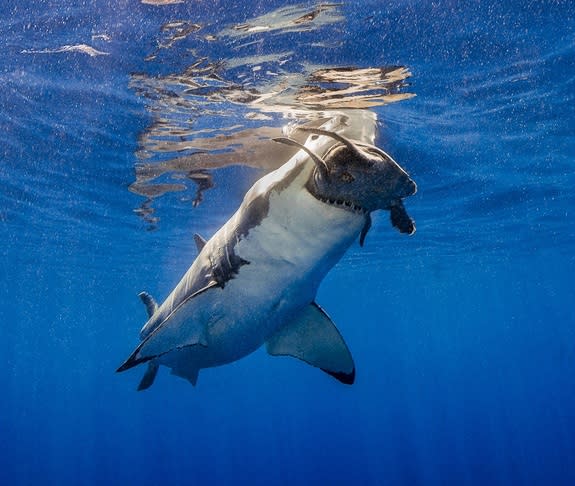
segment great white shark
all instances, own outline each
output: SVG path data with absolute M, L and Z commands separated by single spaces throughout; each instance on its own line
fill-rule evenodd
M 387 153 L 365 141 L 353 140 L 325 128 L 299 127 L 299 133 L 308 136 L 304 143 L 284 136 L 274 140 L 293 147 L 298 151 L 285 164 L 258 180 L 246 194 L 237 212 L 207 242 L 195 234 L 199 254 L 181 280 L 160 306 L 145 292 L 139 294 L 147 309 L 149 319 L 140 331 L 140 343 L 117 371 L 123 371 L 147 362 L 147 369 L 137 389 L 142 390 L 152 386 L 160 364 L 170 368 L 172 373 L 196 384 L 200 369 L 227 364 L 246 356 L 265 344 L 269 355 L 292 356 L 324 371 L 345 384 L 353 384 L 355 377 L 355 365 L 348 347 L 334 324 L 315 299 L 320 282 L 357 238 L 362 244 L 371 225 L 370 213 L 377 210 L 390 210 L 391 223 L 401 232 L 411 234 L 415 231 L 414 223 L 405 211 L 402 200 L 416 192 L 416 185 L 405 171 Z

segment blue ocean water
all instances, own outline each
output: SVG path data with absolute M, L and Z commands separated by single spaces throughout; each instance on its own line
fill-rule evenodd
M 94 2 L 8 0 L 0 8 L 0 231 L 0 357 L 0 476 L 2 484 L 441 484 L 575 484 L 575 286 L 574 173 L 575 11 L 569 1 L 458 2 L 364 1 L 333 5 L 271 1 Z M 203 202 L 194 208 L 195 185 L 174 171 L 161 181 L 182 186 L 147 197 L 132 189 L 142 167 L 155 167 L 184 149 L 177 143 L 227 125 L 255 129 L 288 123 L 280 114 L 215 96 L 204 97 L 180 75 L 194 65 L 222 68 L 208 82 L 268 93 L 277 73 L 299 79 L 317 67 L 358 67 L 403 66 L 411 74 L 396 91 L 417 96 L 370 108 L 379 119 L 378 143 L 409 171 L 420 190 L 404 203 L 419 228 L 411 238 L 392 230 L 386 213 L 376 214 L 364 249 L 355 244 L 323 282 L 317 299 L 335 321 L 354 355 L 357 379 L 350 388 L 293 359 L 269 357 L 263 349 L 226 367 L 202 370 L 196 388 L 162 370 L 151 390 L 135 391 L 143 370 L 114 373 L 135 345 L 146 314 L 137 296 L 142 289 L 164 299 L 195 257 L 194 232 L 210 236 L 238 206 L 246 189 L 262 173 L 247 163 L 213 170 L 213 188 L 205 191 Z M 171 131 L 159 136 L 153 129 L 168 125 Z M 309 11 L 311 22 L 292 22 Z

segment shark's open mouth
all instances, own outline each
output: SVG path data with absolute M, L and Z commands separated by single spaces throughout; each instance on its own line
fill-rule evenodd
M 324 197 L 312 192 L 312 195 L 317 199 L 328 205 L 332 206 L 351 211 L 352 212 L 360 214 L 364 214 L 364 215 L 369 213 L 369 211 L 355 204 L 348 201 L 342 200 L 337 200 Z

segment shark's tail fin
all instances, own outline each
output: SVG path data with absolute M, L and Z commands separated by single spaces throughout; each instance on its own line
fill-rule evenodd
M 159 364 L 154 361 L 149 361 L 146 371 L 138 386 L 138 392 L 149 388 L 153 384 L 159 368 Z M 152 317 L 158 308 L 158 306 L 154 298 L 146 292 L 141 292 L 139 296 L 145 306 L 149 318 Z M 125 364 L 117 371 L 123 371 Z
M 149 361 L 147 369 L 138 386 L 137 390 L 140 391 L 144 390 L 150 387 L 153 383 L 155 379 L 159 366 L 155 361 Z

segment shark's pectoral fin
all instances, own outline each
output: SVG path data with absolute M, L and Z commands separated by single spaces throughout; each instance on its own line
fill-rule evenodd
M 355 377 L 355 366 L 350 352 L 341 335 L 327 314 L 317 305 L 313 303 L 306 307 L 296 319 L 279 330 L 267 341 L 267 350 L 270 355 L 279 356 L 293 356 L 323 370 L 345 384 L 353 384 Z
M 147 368 L 145 373 L 140 382 L 137 390 L 140 391 L 147 389 L 153 384 L 158 371 L 159 365 L 156 361 L 150 361 Z

